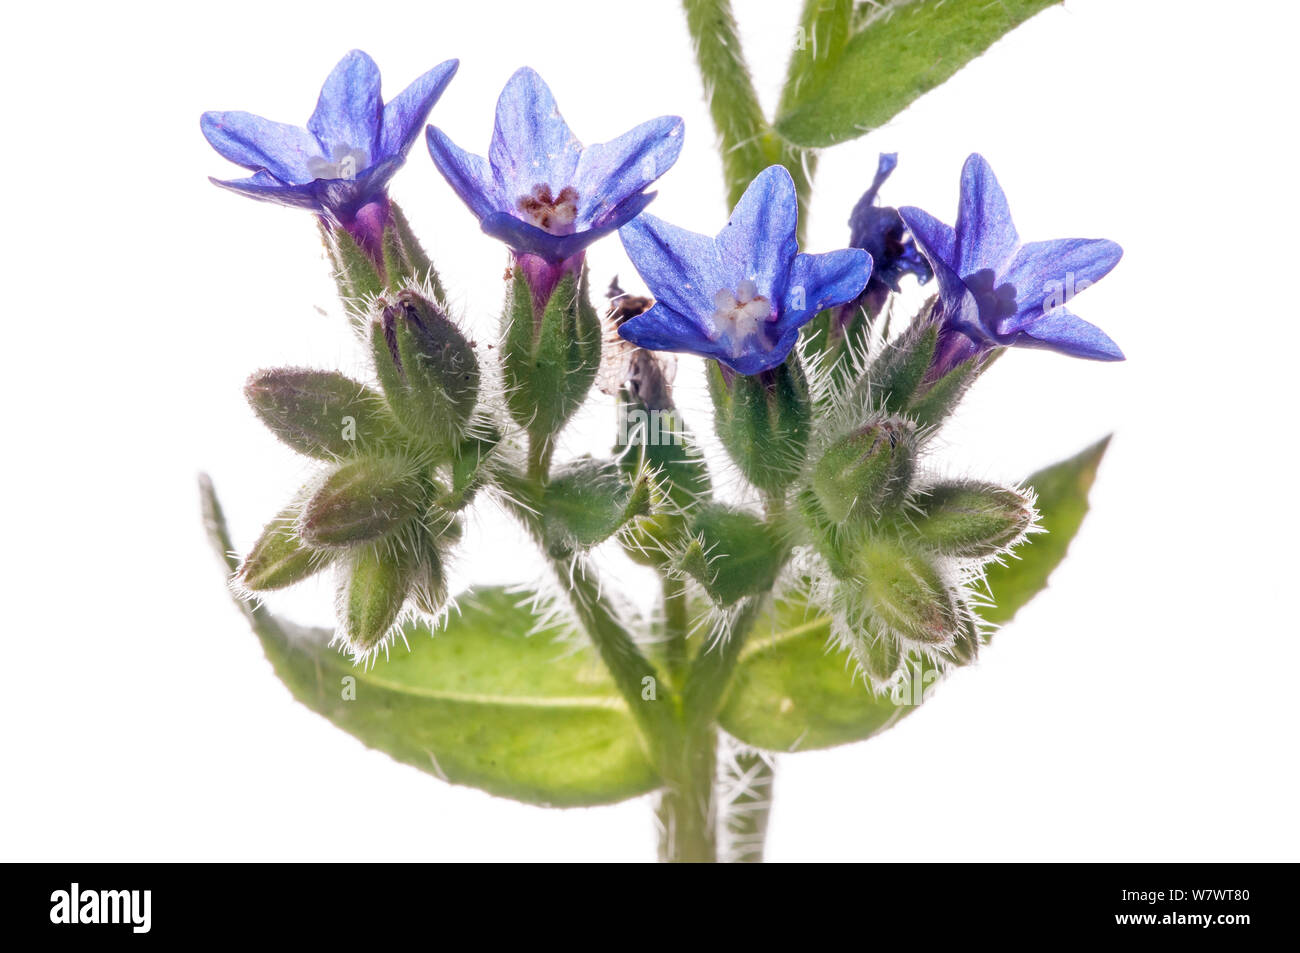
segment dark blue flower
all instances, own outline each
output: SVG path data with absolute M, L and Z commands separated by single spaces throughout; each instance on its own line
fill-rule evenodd
M 897 153 L 883 153 L 879 155 L 878 167 L 871 185 L 855 205 L 849 219 L 851 247 L 865 249 L 871 256 L 874 264 L 867 291 L 899 291 L 899 280 L 906 274 L 914 274 L 922 285 L 928 282 L 933 274 L 929 264 L 907 235 L 906 228 L 896 208 L 877 205 L 878 190 L 897 166 Z
M 996 347 L 1011 346 L 1046 348 L 1072 356 L 1100 360 L 1123 360 L 1122 351 L 1105 333 L 1063 307 L 1076 293 L 1106 275 L 1123 255 L 1120 246 L 1109 240 L 1068 239 L 1022 244 L 1014 227 L 1005 196 L 987 162 L 977 153 L 967 159 L 962 174 L 960 202 L 955 230 L 916 207 L 898 209 L 915 241 L 930 262 L 938 279 L 940 334 L 939 351 L 931 376 L 940 376 L 967 359 Z
M 669 115 L 646 122 L 608 143 L 583 147 L 561 116 L 550 90 L 535 71 L 524 67 L 511 76 L 497 103 L 495 129 L 486 158 L 463 151 L 435 126 L 427 129 L 427 142 L 433 160 L 446 179 L 479 220 L 484 232 L 505 242 L 518 253 L 537 256 L 551 265 L 558 265 L 637 216 L 655 195 L 643 191 L 675 163 L 683 142 L 683 120 Z
M 427 72 L 386 105 L 380 95 L 380 72 L 371 57 L 359 50 L 352 50 L 336 66 L 323 84 L 315 111 L 304 128 L 272 121 L 244 112 L 206 112 L 201 119 L 201 129 L 212 146 L 226 158 L 253 171 L 252 177 L 228 181 L 212 180 L 217 185 L 260 200 L 315 211 L 332 224 L 346 228 L 372 251 L 377 248 L 388 216 L 386 185 L 401 164 L 431 109 L 458 68 L 458 60 L 449 60 Z
M 824 254 L 799 254 L 796 241 L 797 203 L 794 182 L 783 166 L 771 166 L 758 175 L 738 202 L 726 227 L 714 238 L 683 230 L 650 215 L 642 215 L 619 231 L 628 255 L 657 301 L 653 308 L 619 326 L 619 334 L 636 345 L 654 350 L 685 351 L 712 358 L 740 374 L 753 375 L 781 364 L 795 344 L 800 328 L 824 309 L 854 299 L 865 287 L 872 268 L 871 256 L 861 249 L 846 249 Z

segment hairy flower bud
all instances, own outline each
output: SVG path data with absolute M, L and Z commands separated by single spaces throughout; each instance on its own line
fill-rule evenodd
M 898 634 L 912 641 L 932 645 L 946 645 L 952 643 L 960 621 L 955 594 L 933 565 L 923 557 L 889 540 L 874 537 L 865 541 L 857 553 L 855 565 L 864 583 L 863 593 L 875 615 Z
M 927 549 L 951 556 L 981 558 L 993 556 L 1018 542 L 1033 523 L 1034 512 L 1029 500 L 1015 491 L 994 485 L 972 481 L 941 483 L 931 487 L 916 501 L 920 511 L 909 519 L 908 536 Z
M 377 373 L 399 423 L 411 435 L 437 448 L 448 449 L 460 443 L 477 402 L 480 373 L 473 347 L 436 305 L 414 292 L 405 289 L 383 304 L 383 310 L 372 326 L 372 347 Z
M 299 523 L 299 530 L 304 541 L 314 547 L 345 547 L 381 538 L 394 532 L 423 511 L 427 489 L 418 472 L 404 459 L 393 457 L 360 458 L 344 464 L 331 474 L 305 504 Z
M 256 372 L 245 385 L 245 395 L 254 411 L 267 427 L 288 446 L 306 455 L 328 460 L 349 456 L 361 451 L 373 451 L 393 439 L 394 431 L 381 397 L 364 385 L 338 373 L 298 368 L 278 368 Z
M 380 644 L 393 625 L 401 611 L 412 582 L 411 568 L 405 560 L 397 558 L 382 545 L 366 545 L 358 548 L 350 555 L 346 570 L 341 577 L 339 597 L 339 621 L 340 633 L 354 652 L 364 654 Z
M 813 471 L 811 484 L 816 498 L 828 517 L 835 522 L 850 520 L 864 522 L 872 519 L 884 509 L 895 506 L 908 490 L 915 470 L 916 444 L 914 427 L 904 417 L 882 417 L 871 421 L 832 444 L 817 463 Z
M 298 505 L 294 504 L 286 508 L 269 523 L 258 540 L 242 561 L 237 574 L 238 583 L 247 590 L 259 592 L 281 589 L 307 578 L 316 573 L 330 562 L 332 554 L 309 547 L 302 540 L 297 529 Z

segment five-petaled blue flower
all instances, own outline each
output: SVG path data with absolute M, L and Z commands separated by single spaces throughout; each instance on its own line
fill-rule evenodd
M 872 268 L 871 256 L 861 249 L 845 249 L 823 254 L 799 254 L 796 241 L 797 203 L 794 183 L 785 168 L 772 165 L 757 176 L 739 200 L 726 227 L 714 238 L 683 230 L 646 213 L 619 230 L 628 255 L 657 301 L 653 308 L 619 326 L 620 336 L 647 349 L 690 352 L 714 359 L 742 375 L 753 375 L 781 364 L 795 344 L 800 329 L 823 309 L 855 299 L 865 287 Z
M 973 153 L 963 167 L 959 208 L 955 230 L 915 207 L 902 207 L 898 211 L 937 275 L 941 326 L 938 352 L 929 376 L 938 378 L 969 358 L 1000 346 L 1043 347 L 1073 356 L 1101 360 L 1123 360 L 1121 349 L 1103 332 L 1063 307 L 1074 294 L 1106 275 L 1123 255 L 1120 246 L 1109 240 L 1068 239 L 1022 244 L 1011 218 L 1006 198 L 986 160 Z
M 872 256 L 873 268 L 868 290 L 899 292 L 899 280 L 906 274 L 914 274 L 922 285 L 932 278 L 932 268 L 910 239 L 897 209 L 876 204 L 879 190 L 897 166 L 897 153 L 880 153 L 877 170 L 870 186 L 854 206 L 849 219 L 851 247 L 864 249 Z
M 388 219 L 387 183 L 403 162 L 429 112 L 458 68 L 458 60 L 448 60 L 424 74 L 386 105 L 382 100 L 380 72 L 367 53 L 355 49 L 343 57 L 324 82 L 315 110 L 304 128 L 272 121 L 244 112 L 206 112 L 201 119 L 201 129 L 212 146 L 226 158 L 255 172 L 251 177 L 230 181 L 211 180 L 217 185 L 262 200 L 315 211 L 333 225 L 345 228 L 373 254 L 381 247 L 383 228 Z
M 683 143 L 683 122 L 679 117 L 664 116 L 642 124 L 614 140 L 584 148 L 559 113 L 551 91 L 535 71 L 523 67 L 511 77 L 498 100 L 495 127 L 487 159 L 461 150 L 438 127 L 428 127 L 426 140 L 434 162 L 456 192 L 479 219 L 484 232 L 505 242 L 518 253 L 536 256 L 556 266 L 637 216 L 656 194 L 643 191 L 674 164 Z

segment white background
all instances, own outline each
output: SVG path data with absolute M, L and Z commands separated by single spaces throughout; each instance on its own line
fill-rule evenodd
M 291 700 L 227 596 L 198 524 L 195 473 L 211 471 L 244 547 L 297 483 L 303 466 L 258 425 L 240 396 L 244 377 L 258 367 L 299 363 L 361 372 L 307 214 L 246 201 L 208 185 L 206 176 L 236 173 L 200 137 L 199 112 L 230 107 L 301 123 L 334 61 L 354 45 L 376 57 L 390 96 L 433 63 L 458 55 L 463 65 L 431 118 L 467 149 L 485 150 L 498 89 L 519 64 L 538 68 L 583 141 L 602 141 L 663 112 L 686 118 L 686 147 L 651 210 L 683 226 L 712 233 L 725 221 L 719 162 L 676 2 L 314 3 L 22 5 L 7 12 L 4 89 L 4 467 L 2 760 L 0 854 L 9 859 L 649 859 L 653 852 L 648 802 L 564 812 L 536 809 L 445 784 L 370 750 Z M 1114 430 L 1117 435 L 1093 493 L 1093 511 L 1051 587 L 919 713 L 870 743 L 781 759 L 770 845 L 771 859 L 1298 859 L 1294 428 L 1297 220 L 1294 123 L 1296 14 L 1290 4 L 1072 0 L 1037 17 L 879 131 L 822 155 L 808 250 L 842 247 L 848 210 L 871 177 L 879 150 L 901 153 L 883 198 L 953 219 L 961 160 L 980 150 L 998 171 L 1024 238 L 1111 237 L 1127 250 L 1120 267 L 1075 304 L 1123 346 L 1129 362 L 1103 366 L 1033 351 L 1010 354 L 982 382 L 946 435 L 942 463 L 954 472 L 1015 479 Z M 439 178 L 420 141 L 394 185 L 480 341 L 495 329 L 504 256 Z M 737 0 L 744 40 L 766 102 L 775 101 L 796 19 L 794 3 Z M 522 581 L 536 574 L 504 522 L 487 517 L 469 534 L 460 581 Z M 301 621 L 328 622 L 329 587 L 309 586 L 272 604 Z M 591 251 L 592 275 L 639 289 L 616 240 Z M 581 419 L 569 449 L 607 446 L 611 411 L 599 404 Z M 684 359 L 679 393 L 689 408 L 701 404 L 697 362 Z

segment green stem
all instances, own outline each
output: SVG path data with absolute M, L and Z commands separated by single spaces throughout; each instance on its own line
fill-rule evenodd
M 685 672 L 688 660 L 688 603 L 685 584 L 678 580 L 666 578 L 663 581 L 663 617 L 665 644 L 665 654 L 669 671 L 676 686 L 680 688 Z
M 580 557 L 564 558 L 547 554 L 547 558 L 584 630 L 593 643 L 643 734 L 653 760 L 660 764 L 678 732 L 673 702 L 661 685 L 658 670 L 642 653 L 601 592 L 593 570 Z M 508 508 L 545 552 L 540 513 L 541 489 L 536 482 L 521 478 L 516 474 L 503 474 L 501 480 Z
M 682 0 L 707 103 L 718 135 L 729 206 L 734 206 L 753 177 L 769 163 L 771 128 L 761 108 L 744 56 L 729 0 Z

